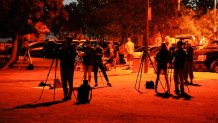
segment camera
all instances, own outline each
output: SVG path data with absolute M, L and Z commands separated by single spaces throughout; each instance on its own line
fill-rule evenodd
M 53 41 L 48 41 L 48 43 L 47 41 L 45 45 L 44 45 L 42 53 L 45 58 L 52 59 L 59 58 L 60 52 L 61 44 L 59 44 Z

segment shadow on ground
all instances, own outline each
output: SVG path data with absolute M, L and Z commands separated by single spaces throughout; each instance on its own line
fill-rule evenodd
M 185 100 L 189 100 L 194 97 L 192 97 L 192 96 L 186 93 L 182 94 L 172 95 L 174 94 L 164 93 L 157 93 L 156 96 L 159 97 L 167 99 L 171 97 L 174 99 L 179 99 L 183 98 Z
M 7 109 L 4 111 L 11 110 L 19 109 L 32 108 L 45 107 L 51 106 L 57 104 L 65 102 L 66 101 L 54 101 L 50 102 L 45 102 L 33 104 L 32 103 L 28 104 L 26 104 L 18 106 L 8 109 Z

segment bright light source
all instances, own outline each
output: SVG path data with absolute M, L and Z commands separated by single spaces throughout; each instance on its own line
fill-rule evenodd
M 197 61 L 205 61 L 207 56 L 208 55 L 198 55 Z

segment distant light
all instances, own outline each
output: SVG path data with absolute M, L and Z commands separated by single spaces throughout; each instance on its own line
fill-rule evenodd
M 63 3 L 65 5 L 69 4 L 73 2 L 77 2 L 77 0 L 64 0 Z

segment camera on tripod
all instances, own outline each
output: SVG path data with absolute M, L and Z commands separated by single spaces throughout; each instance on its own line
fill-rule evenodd
M 58 43 L 54 41 L 50 41 L 46 42 L 46 43 L 43 48 L 42 55 L 43 53 L 44 58 L 53 59 L 59 58 L 60 55 L 61 43 Z

